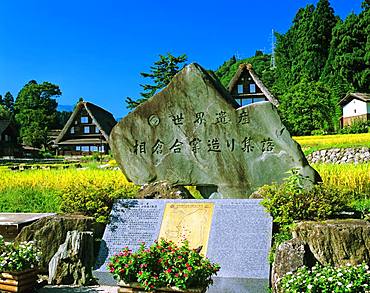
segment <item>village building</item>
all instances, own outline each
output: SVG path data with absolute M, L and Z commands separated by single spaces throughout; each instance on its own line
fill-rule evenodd
M 0 157 L 7 156 L 14 156 L 19 150 L 18 151 L 17 140 L 17 135 L 18 133 L 15 125 L 9 120 L 0 120 Z
M 91 154 L 95 152 L 104 153 L 108 153 L 109 149 L 109 135 L 113 127 L 116 123 L 116 121 L 111 113 L 91 103 L 82 101 L 77 104 L 71 116 L 62 130 L 54 142 L 58 149 L 58 154 L 63 155 L 82 155 Z
M 240 65 L 237 71 L 227 87 L 231 95 L 240 106 L 243 106 L 259 102 L 268 101 L 278 107 L 279 102 L 271 93 L 262 82 L 256 74 L 253 69 L 251 64 L 244 64 L 246 63 Z
M 370 94 L 364 93 L 348 93 L 339 103 L 342 108 L 342 112 L 343 114 L 341 118 L 341 125 L 342 127 L 350 125 L 357 120 L 370 121 Z

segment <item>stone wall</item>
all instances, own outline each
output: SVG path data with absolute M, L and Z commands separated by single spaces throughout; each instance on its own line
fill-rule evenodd
M 345 163 L 361 163 L 370 162 L 370 149 L 366 147 L 360 147 L 358 148 L 343 148 L 345 149 L 336 148 L 327 150 L 323 150 L 317 151 L 307 156 L 307 160 L 311 163 L 334 163 L 338 164 Z

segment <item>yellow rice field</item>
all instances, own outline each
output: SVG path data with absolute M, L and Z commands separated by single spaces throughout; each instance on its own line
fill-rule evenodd
M 128 181 L 121 171 L 110 170 L 90 169 L 78 170 L 80 169 L 41 170 L 11 171 L 1 167 L 0 172 L 0 192 L 6 189 L 14 187 L 32 187 L 45 189 L 64 190 L 69 186 L 74 185 L 72 186 L 94 185 L 101 187 L 108 186 L 115 190 L 122 189 L 131 190 L 135 188 L 133 183 L 128 182 Z M 313 166 L 320 174 L 325 184 L 335 185 L 335 186 L 347 188 L 361 192 L 370 194 L 370 163 L 364 164 L 314 164 Z
M 86 185 L 87 183 L 103 187 L 109 185 L 115 189 L 126 188 L 130 189 L 134 185 L 128 181 L 121 171 L 110 170 L 90 169 L 81 170 L 77 169 L 45 170 L 29 170 L 20 172 L 18 171 L 12 171 L 2 168 L 0 171 L 0 191 L 8 188 L 17 187 L 30 187 L 63 190 L 69 186 L 77 184 Z
M 323 180 L 324 184 L 327 184 L 350 189 L 356 191 L 360 192 L 364 194 L 370 195 L 370 162 L 365 164 L 313 164 L 312 166 L 318 171 L 321 176 Z
M 311 148 L 316 149 L 342 148 L 359 147 L 365 146 L 370 147 L 370 133 L 364 133 L 360 134 L 344 134 L 332 135 L 310 136 L 296 136 L 292 138 L 301 145 L 303 150 Z

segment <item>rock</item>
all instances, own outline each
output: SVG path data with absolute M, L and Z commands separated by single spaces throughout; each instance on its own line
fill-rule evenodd
M 303 241 L 308 245 L 310 250 L 316 259 L 323 265 L 341 266 L 349 263 L 353 265 L 360 264 L 364 262 L 370 263 L 370 223 L 363 220 L 348 219 L 344 220 L 329 220 L 322 222 L 304 222 L 298 223 L 294 231 L 294 236 Z
M 64 243 L 67 235 L 67 232 L 75 230 L 80 231 L 93 231 L 97 229 L 98 225 L 96 225 L 94 218 L 80 215 L 57 215 L 55 216 L 47 217 L 43 218 L 28 226 L 24 227 L 15 239 L 16 242 L 29 241 L 35 241 L 37 246 L 41 250 L 42 254 L 40 265 L 40 271 L 44 273 L 48 271 L 48 265 L 51 259 L 58 250 L 60 245 Z
M 310 221 L 298 223 L 293 232 L 293 239 L 282 243 L 276 250 L 276 254 L 272 269 L 271 281 L 273 292 L 283 292 L 279 286 L 279 282 L 286 273 L 295 271 L 304 264 L 310 268 L 316 263 L 323 265 L 342 266 L 349 264 L 356 265 L 364 262 L 369 264 L 370 258 L 370 223 L 363 220 L 347 219 L 345 220 L 329 220 L 322 222 L 316 222 Z
M 275 107 L 270 102 L 261 102 L 238 108 L 237 104 L 221 84 L 205 70 L 197 64 L 190 64 L 175 76 L 168 86 L 126 116 L 112 129 L 109 142 L 114 156 L 127 178 L 139 185 L 160 181 L 168 181 L 171 185 L 182 186 L 213 187 L 217 191 L 210 193 L 225 198 L 246 198 L 259 187 L 274 182 L 280 183 L 290 174 L 286 172 L 295 167 L 302 175 L 315 182 L 320 180 L 318 173 L 310 167 L 298 144 L 292 140 L 291 136 L 282 123 Z
M 49 277 L 48 282 L 49 284 L 64 285 L 87 285 L 91 283 L 92 278 L 92 268 L 94 261 L 94 249 L 93 251 L 94 242 L 93 233 L 91 232 L 68 231 L 65 242 L 60 247 L 49 263 Z
M 284 292 L 280 287 L 279 283 L 282 277 L 287 273 L 296 271 L 301 266 L 305 265 L 305 244 L 302 240 L 295 239 L 284 242 L 277 247 L 275 255 L 275 260 L 272 266 L 271 281 L 273 292 Z
M 137 198 L 148 199 L 188 199 L 193 198 L 190 193 L 185 187 L 179 186 L 173 186 L 167 182 L 161 181 L 163 182 L 156 182 L 144 185 L 139 191 L 136 196 Z

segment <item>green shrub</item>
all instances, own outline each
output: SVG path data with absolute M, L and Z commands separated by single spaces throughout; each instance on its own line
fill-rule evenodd
M 357 119 L 353 121 L 351 125 L 346 126 L 341 129 L 340 132 L 342 134 L 353 134 L 364 133 L 368 133 L 370 128 L 370 121 L 368 121 L 360 119 Z
M 81 182 L 72 183 L 71 185 L 65 188 L 62 197 L 63 200 L 61 206 L 62 212 L 77 213 L 82 213 L 85 215 L 95 217 L 98 222 L 102 222 L 104 223 L 108 221 L 109 215 L 115 199 L 124 198 L 133 198 L 138 188 L 138 187 L 132 185 L 125 188 L 118 188 L 110 184 L 105 184 L 103 185 L 91 180 L 81 184 Z
M 291 231 L 295 222 L 306 220 L 322 220 L 330 218 L 336 213 L 347 209 L 354 196 L 352 192 L 341 189 L 337 187 L 329 186 L 321 184 L 314 185 L 301 175 L 292 170 L 292 174 L 282 185 L 275 184 L 267 186 L 263 186 L 258 192 L 262 195 L 263 199 L 261 203 L 271 215 L 273 217 L 274 227 L 273 242 L 268 261 L 273 262 L 276 248 L 283 242 L 292 238 Z
M 22 212 L 37 213 L 60 212 L 61 198 L 61 192 L 54 189 L 49 188 L 33 187 L 29 186 L 27 187 L 22 186 L 18 187 L 12 187 L 0 190 L 0 212 Z
M 262 187 L 259 191 L 264 198 L 261 203 L 273 217 L 273 221 L 281 226 L 290 225 L 295 221 L 310 220 L 318 220 L 327 219 L 336 213 L 345 210 L 353 198 L 353 193 L 336 187 L 320 184 L 309 186 L 307 179 L 296 173 L 291 176 L 281 185 L 276 184 Z
M 356 266 L 347 266 L 335 268 L 333 267 L 316 265 L 311 270 L 304 266 L 300 268 L 294 273 L 291 272 L 286 274 L 281 281 L 281 287 L 285 293 L 308 292 L 352 292 L 356 293 L 363 292 L 369 292 L 370 277 L 370 273 L 368 265 L 363 264 Z

